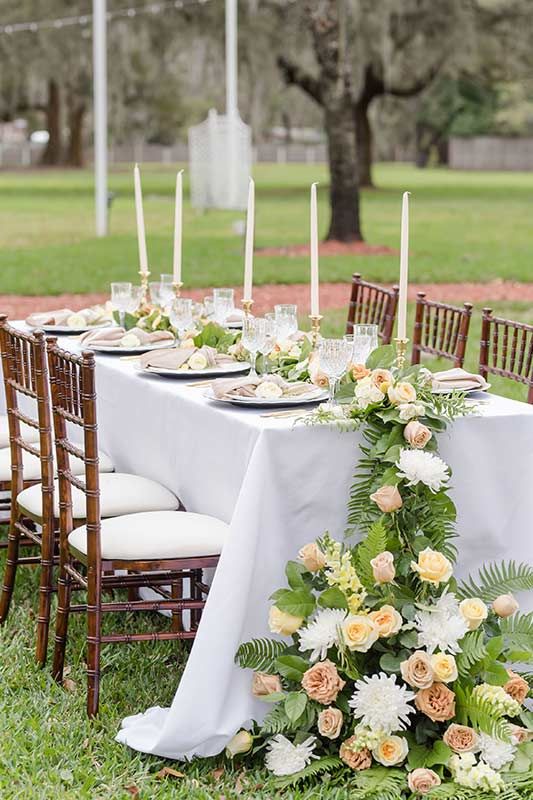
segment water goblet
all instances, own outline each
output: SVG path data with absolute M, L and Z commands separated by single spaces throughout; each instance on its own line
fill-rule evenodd
M 112 304 L 119 314 L 119 324 L 124 328 L 125 318 L 125 313 L 129 310 L 129 306 L 131 302 L 132 290 L 132 282 L 111 282 L 111 300 Z
M 203 298 L 204 316 L 207 318 L 214 316 L 214 299 L 212 295 L 211 296 L 207 296 Z
M 298 331 L 297 305 L 293 304 L 279 304 L 274 307 L 275 318 L 276 322 L 276 336 L 278 340 L 285 340 Z
M 230 288 L 218 288 L 213 290 L 213 303 L 215 320 L 219 325 L 224 326 L 228 317 L 234 311 L 234 290 Z
M 378 347 L 378 326 L 373 324 L 357 324 L 353 326 L 353 359 L 354 363 L 358 363 L 365 364 L 368 357 L 372 351 Z
M 132 314 L 136 312 L 139 308 L 141 302 L 142 296 L 142 286 L 132 286 L 130 300 L 126 309 L 128 313 Z
M 276 326 L 275 319 L 275 315 L 270 312 L 264 315 L 265 327 L 265 336 L 264 341 L 258 349 L 259 354 L 263 356 L 261 373 L 268 373 L 268 363 L 267 356 L 271 351 L 275 343 Z
M 319 344 L 319 360 L 320 368 L 328 378 L 329 392 L 328 404 L 330 408 L 336 405 L 335 394 L 336 384 L 344 374 L 349 364 L 352 353 L 352 343 L 343 339 L 326 339 L 322 338 Z
M 172 284 L 165 282 L 160 282 L 159 295 L 160 307 L 166 310 L 174 298 L 175 294 Z
M 263 318 L 258 318 L 248 315 L 243 320 L 242 336 L 241 341 L 242 345 L 250 354 L 251 368 L 249 376 L 253 378 L 257 378 L 256 363 L 258 353 L 264 349 L 267 336 L 267 329 L 266 322 Z
M 168 285 L 172 287 L 172 286 L 174 282 L 174 275 L 169 273 L 164 273 L 160 274 L 160 283 L 163 284 Z
M 169 318 L 172 325 L 178 332 L 178 338 L 182 339 L 186 331 L 191 328 L 193 323 L 192 300 L 188 298 L 177 297 L 172 302 L 169 308 Z

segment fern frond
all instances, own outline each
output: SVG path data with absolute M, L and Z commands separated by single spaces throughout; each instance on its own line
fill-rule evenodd
M 387 549 L 387 530 L 381 521 L 377 521 L 371 525 L 366 536 L 357 547 L 356 554 L 356 568 L 359 578 L 366 588 L 371 590 L 374 587 L 375 581 L 370 561 L 385 550 Z
M 287 788 L 307 779 L 316 777 L 321 774 L 330 772 L 343 765 L 341 761 L 338 757 L 328 756 L 312 762 L 302 770 L 286 777 L 281 778 L 275 782 L 276 788 Z
M 407 787 L 406 773 L 402 770 L 380 767 L 373 767 L 356 774 L 350 784 L 350 800 L 401 800 Z
M 472 727 L 485 733 L 494 738 L 504 741 L 509 741 L 509 729 L 508 722 L 497 712 L 492 704 L 486 699 L 475 695 L 469 690 L 464 690 L 456 685 L 456 717 L 464 724 L 470 723 Z
M 263 638 L 261 639 L 254 639 L 240 645 L 235 656 L 236 663 L 242 668 L 248 668 L 258 671 L 274 674 L 276 671 L 275 661 L 287 648 L 286 644 L 280 641 Z
M 475 596 L 482 598 L 485 602 L 490 602 L 501 594 L 518 591 L 527 591 L 533 589 L 533 567 L 525 563 L 518 564 L 514 561 L 509 562 L 491 563 L 481 568 L 478 575 L 477 582 L 471 576 L 465 581 L 459 585 L 457 594 L 460 599 Z
M 264 719 L 261 728 L 261 734 L 279 734 L 292 728 L 292 724 L 285 712 L 283 704 L 273 706 Z
M 462 651 L 456 658 L 458 671 L 461 676 L 465 677 L 469 675 L 474 664 L 484 659 L 487 654 L 486 648 L 484 642 L 484 634 L 483 630 L 477 630 L 466 635 L 461 642 Z

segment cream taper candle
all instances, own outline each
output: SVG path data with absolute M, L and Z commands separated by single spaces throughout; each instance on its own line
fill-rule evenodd
M 318 225 L 317 202 L 317 183 L 311 184 L 310 213 L 310 251 L 311 281 L 311 316 L 319 316 L 319 274 L 318 251 Z
M 246 224 L 245 253 L 245 260 L 243 298 L 244 302 L 252 300 L 253 259 L 254 245 L 255 209 L 255 185 L 253 179 L 249 178 L 249 185 Z
M 140 175 L 138 164 L 134 166 L 134 181 L 135 199 L 138 243 L 139 255 L 140 271 L 144 273 L 148 273 L 148 265 L 144 219 L 142 193 Z
M 402 204 L 401 227 L 400 264 L 399 299 L 398 300 L 398 339 L 407 339 L 407 300 L 408 278 L 408 261 L 409 239 L 409 198 L 410 192 L 403 192 Z
M 183 281 L 181 277 L 182 271 L 182 212 L 183 198 L 182 179 L 183 169 L 177 173 L 176 182 L 175 205 L 174 240 L 173 267 L 173 276 L 175 284 L 179 284 Z

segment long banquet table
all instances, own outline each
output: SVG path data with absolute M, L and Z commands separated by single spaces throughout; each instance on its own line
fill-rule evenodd
M 260 410 L 221 406 L 203 397 L 203 389 L 186 386 L 187 381 L 140 375 L 134 364 L 114 356 L 97 355 L 97 384 L 100 447 L 112 457 L 117 470 L 135 472 L 161 482 L 179 495 L 188 510 L 214 515 L 231 525 L 200 627 L 171 708 L 154 708 L 126 720 L 116 739 L 137 750 L 172 758 L 213 755 L 221 751 L 231 736 L 253 718 L 261 719 L 268 707 L 250 695 L 250 673 L 234 665 L 234 654 L 241 641 L 269 634 L 267 623 L 270 593 L 284 584 L 284 565 L 302 546 L 327 530 L 340 539 L 344 532 L 348 493 L 358 455 L 359 433 L 342 433 L 330 426 L 310 427 L 288 419 L 263 417 Z M 459 552 L 457 574 L 463 577 L 488 561 L 505 558 L 533 563 L 533 407 L 496 396 L 484 395 L 477 416 L 458 419 L 440 439 L 440 453 L 452 468 L 453 498 L 458 508 Z M 72 350 L 79 349 L 75 340 L 64 336 L 60 344 Z

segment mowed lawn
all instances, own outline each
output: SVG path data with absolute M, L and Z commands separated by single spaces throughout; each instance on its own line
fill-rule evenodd
M 460 172 L 443 169 L 418 170 L 409 165 L 385 164 L 375 167 L 377 189 L 362 192 L 362 223 L 367 243 L 398 248 L 401 192 L 411 190 L 411 280 L 416 281 L 486 281 L 497 278 L 533 281 L 533 174 Z M 111 173 L 109 185 L 114 197 L 110 218 L 110 235 L 104 239 L 95 239 L 92 176 L 91 171 L 32 171 L 0 172 L 0 293 L 46 294 L 107 290 L 110 280 L 135 279 L 138 266 L 131 168 L 125 166 Z M 327 175 L 325 165 L 281 165 L 261 164 L 253 167 L 257 187 L 256 210 L 256 248 L 307 243 L 309 228 L 309 184 L 319 180 L 320 229 L 325 234 L 329 217 Z M 240 283 L 242 276 L 242 237 L 234 233 L 234 223 L 245 218 L 243 213 L 232 211 L 195 212 L 186 202 L 184 218 L 184 281 L 188 286 L 207 286 Z M 154 275 L 171 270 L 175 172 L 178 165 L 156 167 L 148 165 L 142 169 L 149 261 Z M 321 258 L 322 280 L 345 281 L 355 269 L 372 279 L 394 281 L 398 274 L 398 256 L 341 256 Z M 290 283 L 308 280 L 307 257 L 256 256 L 254 277 L 257 283 Z M 188 194 L 188 178 L 185 172 L 185 189 Z

